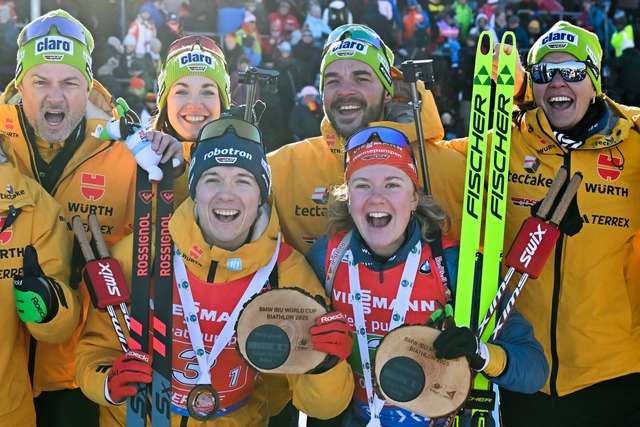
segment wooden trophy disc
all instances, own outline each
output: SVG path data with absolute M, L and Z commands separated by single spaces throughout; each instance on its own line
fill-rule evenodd
M 374 357 L 374 383 L 379 396 L 388 402 L 432 419 L 444 416 L 455 411 L 466 401 L 471 385 L 471 373 L 467 359 L 463 357 L 449 360 L 436 358 L 432 344 L 441 331 L 422 325 L 404 325 L 393 330 L 381 340 Z
M 298 288 L 276 288 L 257 295 L 250 299 L 243 308 L 236 323 L 237 347 L 240 354 L 253 368 L 261 372 L 291 374 L 302 374 L 311 372 L 321 364 L 329 356 L 325 353 L 313 349 L 309 328 L 314 325 L 316 317 L 327 312 L 326 308 L 309 294 Z

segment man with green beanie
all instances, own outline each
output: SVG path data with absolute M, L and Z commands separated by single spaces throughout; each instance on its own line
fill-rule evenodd
M 582 173 L 582 182 L 573 201 L 559 226 L 561 234 L 538 278 L 523 289 L 517 302 L 517 308 L 533 325 L 535 336 L 542 345 L 550 367 L 550 374 L 541 390 L 533 394 L 523 394 L 501 389 L 501 411 L 505 426 L 531 427 L 604 426 L 640 426 L 640 218 L 640 108 L 616 104 L 603 93 L 601 84 L 602 54 L 597 36 L 593 33 L 564 21 L 559 21 L 535 42 L 528 56 L 528 79 L 532 102 L 522 104 L 513 121 L 510 151 L 507 205 L 504 245 L 508 247 L 516 240 L 522 223 L 534 213 L 528 207 L 545 197 L 549 186 L 560 168 L 568 167 L 570 175 Z M 464 154 L 467 149 L 466 141 L 457 140 L 446 144 Z
M 388 126 L 402 131 L 413 144 L 415 153 L 419 153 L 418 144 L 442 140 L 444 133 L 432 93 L 419 81 L 418 91 L 422 101 L 420 113 L 423 129 L 422 139 L 417 136 L 408 96 L 408 83 L 402 81 L 402 73 L 394 67 L 394 54 L 373 30 L 364 25 L 348 24 L 337 28 L 331 33 L 325 46 L 321 67 L 321 91 L 325 113 L 321 126 L 322 135 L 287 145 L 267 155 L 272 171 L 272 185 L 283 234 L 287 242 L 300 252 L 306 253 L 317 238 L 326 232 L 327 221 L 325 217 L 329 193 L 333 187 L 344 183 L 344 147 L 347 139 L 357 131 L 370 126 Z M 464 157 L 449 150 L 443 149 L 432 143 L 427 143 L 425 149 L 434 198 L 445 207 L 452 220 L 451 236 L 459 238 L 465 163 Z M 318 420 L 308 420 L 308 426 L 320 425 Z
M 93 78 L 91 56 L 94 46 L 93 38 L 85 26 L 63 10 L 54 10 L 25 25 L 19 36 L 15 79 L 5 89 L 0 99 L 0 146 L 21 173 L 38 181 L 63 208 L 67 223 L 78 214 L 86 225 L 88 214 L 96 214 L 106 241 L 110 247 L 132 231 L 135 188 L 136 162 L 131 152 L 124 144 L 114 141 L 101 141 L 97 136 L 112 113 L 111 95 Z M 82 395 L 74 381 L 75 350 L 81 324 L 70 339 L 63 344 L 31 343 L 31 362 L 34 367 L 32 378 L 38 425 L 57 426 L 98 426 L 98 407 Z M 148 132 L 147 136 L 157 151 L 183 160 L 181 147 L 178 141 L 159 132 Z M 83 261 L 77 257 L 68 267 L 72 286 L 77 289 L 80 284 L 79 271 Z M 65 244 L 72 248 L 74 236 L 69 225 Z M 85 286 L 80 286 L 85 311 L 89 300 Z

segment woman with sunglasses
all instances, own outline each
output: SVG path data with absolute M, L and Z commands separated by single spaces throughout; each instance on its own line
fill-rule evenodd
M 259 376 L 235 349 L 236 336 L 234 330 L 238 312 L 251 297 L 269 288 L 297 286 L 314 295 L 323 295 L 322 288 L 302 256 L 281 240 L 277 218 L 270 196 L 270 172 L 262 145 L 260 132 L 255 126 L 238 119 L 222 118 L 203 126 L 189 171 L 189 197 L 176 211 L 169 223 L 170 234 L 178 250 L 173 262 L 175 280 L 173 290 L 172 426 L 266 426 L 270 409 Z M 107 313 L 90 310 L 77 355 L 77 381 L 87 396 L 103 406 L 101 426 L 125 426 L 126 399 L 136 393 L 135 382 L 151 383 L 151 371 L 148 356 L 138 352 L 123 354 Z M 316 417 L 325 418 L 335 416 L 345 409 L 353 390 L 353 381 L 348 364 L 342 362 L 348 354 L 351 338 L 346 320 L 332 322 L 320 335 L 311 330 L 314 348 L 336 356 L 324 374 L 286 375 L 297 408 Z M 217 403 L 211 407 L 212 415 L 194 413 L 192 395 L 197 388 L 209 391 Z M 132 238 L 114 247 L 113 254 L 125 268 L 125 276 L 131 277 Z M 192 312 L 197 321 L 190 321 Z M 197 352 L 204 345 L 205 353 Z
M 329 235 L 321 237 L 305 255 L 323 283 L 329 276 L 334 281 L 329 291 L 334 307 L 347 315 L 357 331 L 365 331 L 354 340 L 352 353 L 348 359 L 352 366 L 356 387 L 351 406 L 344 415 L 342 426 L 364 426 L 377 418 L 381 426 L 428 426 L 429 420 L 410 411 L 377 400 L 370 381 L 371 371 L 363 371 L 363 366 L 371 366 L 375 345 L 390 331 L 401 324 L 425 324 L 437 309 L 454 303 L 458 252 L 458 243 L 442 234 L 449 221 L 446 212 L 429 197 L 419 190 L 416 164 L 408 138 L 397 129 L 375 126 L 357 132 L 346 142 L 345 183 L 334 192 L 336 197 L 329 210 Z M 505 387 L 527 393 L 535 392 L 542 386 L 548 373 L 548 367 L 540 344 L 535 340 L 531 326 L 520 314 L 514 313 L 508 320 L 498 340 L 484 345 L 467 327 L 448 327 L 433 344 L 438 358 L 451 359 L 464 356 L 469 357 L 470 366 Z M 401 286 L 407 279 L 409 286 Z M 409 308 L 401 313 L 401 306 Z M 346 295 L 357 295 L 353 300 Z
M 530 204 L 544 197 L 553 178 L 562 166 L 568 167 L 571 175 L 579 170 L 583 175 L 583 183 L 559 228 L 563 232 L 539 277 L 523 289 L 517 304 L 519 310 L 533 324 L 536 336 L 543 346 L 550 365 L 550 375 L 541 391 L 532 395 L 504 391 L 501 395 L 505 425 L 524 427 L 597 426 L 601 425 L 640 426 L 640 316 L 640 177 L 640 108 L 616 104 L 602 92 L 602 53 L 599 41 L 595 34 L 561 20 L 536 41 L 528 55 L 529 92 L 533 101 L 522 105 L 513 123 L 510 153 L 508 195 L 513 202 L 507 205 L 504 247 L 509 247 L 518 234 L 521 224 L 531 213 L 519 200 Z M 466 153 L 466 142 L 458 140 L 448 145 Z

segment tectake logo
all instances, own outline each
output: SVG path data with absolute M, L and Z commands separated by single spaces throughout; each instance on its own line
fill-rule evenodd
M 106 188 L 106 175 L 87 173 L 89 172 L 83 172 L 81 176 L 81 184 L 80 189 L 81 193 L 86 200 L 95 201 L 99 200 L 105 194 Z
M 58 36 L 46 36 L 36 42 L 35 47 L 35 55 L 58 53 L 73 55 L 74 53 L 74 49 L 73 42 L 69 39 L 64 37 Z M 62 55 L 52 55 L 52 57 L 57 57 Z
M 315 188 L 311 198 L 314 203 L 318 204 L 322 204 L 322 205 L 327 203 L 329 194 L 328 189 L 324 187 L 319 187 L 321 188 Z

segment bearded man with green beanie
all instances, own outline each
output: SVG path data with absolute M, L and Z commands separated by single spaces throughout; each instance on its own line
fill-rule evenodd
M 561 234 L 539 277 L 523 289 L 517 302 L 517 308 L 533 325 L 536 338 L 542 343 L 550 368 L 550 375 L 540 392 L 529 395 L 501 390 L 502 410 L 505 427 L 640 426 L 640 243 L 640 108 L 616 104 L 602 92 L 602 52 L 596 34 L 560 20 L 535 42 L 528 55 L 528 89 L 533 101 L 523 103 L 514 117 L 510 147 L 507 217 L 504 245 L 508 247 L 514 242 L 522 224 L 533 212 L 527 207 L 544 198 L 558 170 L 567 166 L 570 177 L 579 171 L 582 175 L 582 183 L 560 227 Z M 467 152 L 467 139 L 441 143 L 462 153 Z
M 348 24 L 337 28 L 330 35 L 323 51 L 320 91 L 322 95 L 325 114 L 321 124 L 321 135 L 285 146 L 267 155 L 272 171 L 272 181 L 276 206 L 285 240 L 300 252 L 306 253 L 317 238 L 326 232 L 327 222 L 326 215 L 328 196 L 332 188 L 344 182 L 344 147 L 347 139 L 357 131 L 370 126 L 386 126 L 395 128 L 407 135 L 416 153 L 420 153 L 418 145 L 430 141 L 425 146 L 433 196 L 445 208 L 452 219 L 452 225 L 448 233 L 454 238 L 459 238 L 464 182 L 465 158 L 460 155 L 432 144 L 442 139 L 444 132 L 433 96 L 422 82 L 418 82 L 418 90 L 422 103 L 420 114 L 424 135 L 419 139 L 411 110 L 408 84 L 402 80 L 402 74 L 394 65 L 394 54 L 373 30 L 366 26 L 357 24 Z M 309 426 L 322 425 L 316 420 L 308 420 Z
M 68 223 L 78 214 L 86 225 L 88 213 L 96 213 L 108 246 L 113 245 L 132 231 L 134 206 L 136 163 L 132 153 L 123 143 L 116 141 L 102 141 L 97 137 L 112 114 L 111 95 L 93 78 L 91 56 L 94 46 L 93 38 L 84 25 L 63 10 L 55 10 L 44 15 L 25 26 L 19 36 L 15 79 L 5 89 L 0 100 L 0 146 L 21 173 L 36 180 L 62 207 Z M 75 352 L 81 324 L 70 339 L 62 344 L 55 345 L 31 340 L 30 351 L 31 355 L 33 390 L 39 426 L 98 426 L 98 407 L 83 396 L 74 381 Z M 184 162 L 180 144 L 176 139 L 160 133 L 148 132 L 147 136 L 156 151 L 165 155 L 163 161 L 173 156 Z M 73 288 L 78 288 L 80 280 L 79 272 L 83 262 L 81 254 L 67 267 Z M 89 305 L 88 293 L 83 285 L 80 290 L 85 313 Z M 73 247 L 73 233 L 68 225 L 65 244 Z

